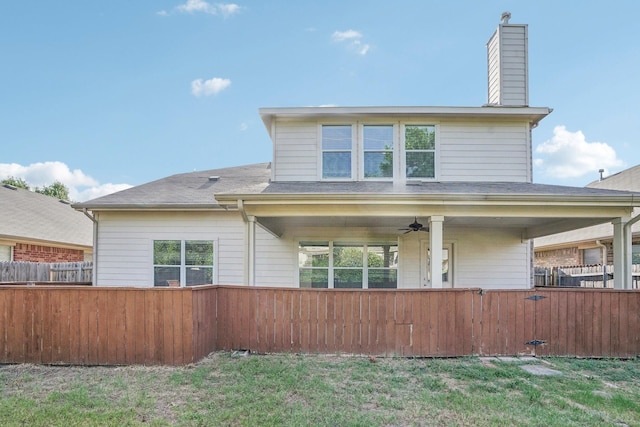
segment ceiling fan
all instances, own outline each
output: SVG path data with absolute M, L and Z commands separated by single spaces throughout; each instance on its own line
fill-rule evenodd
M 421 224 L 417 222 L 417 217 L 414 217 L 414 222 L 410 224 L 407 227 L 398 229 L 401 230 L 406 230 L 404 234 L 411 233 L 409 232 L 422 231 L 426 232 L 430 231 L 428 226 L 424 226 Z

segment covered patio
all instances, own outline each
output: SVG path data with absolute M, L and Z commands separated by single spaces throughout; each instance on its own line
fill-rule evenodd
M 617 249 L 614 261 L 616 289 L 628 289 L 631 281 L 631 251 L 630 228 L 633 206 L 640 206 L 640 198 L 629 192 L 523 183 L 420 182 L 397 185 L 387 182 L 334 182 L 318 183 L 294 182 L 276 183 L 252 191 L 216 194 L 216 202 L 228 209 L 239 209 L 247 227 L 247 274 L 250 285 L 255 285 L 256 227 L 261 227 L 280 239 L 290 228 L 323 227 L 364 230 L 371 235 L 403 235 L 404 230 L 416 217 L 428 231 L 429 247 L 442 247 L 449 229 L 457 227 L 493 230 L 505 229 L 518 230 L 522 243 L 533 238 L 593 225 L 610 222 L 615 226 L 614 244 Z M 432 251 L 430 265 L 431 288 L 442 288 L 440 251 Z M 485 239 L 492 239 L 489 231 Z

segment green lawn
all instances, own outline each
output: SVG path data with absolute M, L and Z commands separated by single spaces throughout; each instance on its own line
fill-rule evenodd
M 0 423 L 4 426 L 173 425 L 198 426 L 281 426 L 349 426 L 458 425 L 489 426 L 535 425 L 546 426 L 625 426 L 640 425 L 640 360 L 543 359 L 506 362 L 473 358 L 443 359 L 417 359 L 350 357 L 309 355 L 279 355 L 235 357 L 228 353 L 217 353 L 189 367 L 68 367 L 25 365 L 0 365 Z M 552 368 L 563 374 L 555 376 L 538 376 L 530 374 L 520 367 L 524 364 L 533 364 Z

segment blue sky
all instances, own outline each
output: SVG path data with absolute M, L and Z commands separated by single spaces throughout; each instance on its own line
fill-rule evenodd
M 640 7 L 637 1 L 437 1 L 317 1 L 251 0 L 220 4 L 203 0 L 3 1 L 0 16 L 0 177 L 21 177 L 35 187 L 61 180 L 71 189 L 72 199 L 80 201 L 174 174 L 271 160 L 272 145 L 257 112 L 260 107 L 331 106 L 480 106 L 487 101 L 486 43 L 506 10 L 512 13 L 511 22 L 529 24 L 530 105 L 555 109 L 533 132 L 534 182 L 582 186 L 598 178 L 599 167 L 611 174 L 640 163 L 640 27 L 637 23 Z

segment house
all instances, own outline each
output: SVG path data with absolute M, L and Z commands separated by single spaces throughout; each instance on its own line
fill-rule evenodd
M 529 107 L 527 25 L 509 23 L 506 16 L 487 44 L 488 64 L 488 103 L 482 106 L 332 107 L 262 108 L 259 112 L 273 145 L 272 162 L 175 175 L 74 206 L 95 218 L 94 283 L 100 286 L 186 286 L 205 283 L 304 288 L 421 288 L 476 287 L 491 289 L 527 289 L 533 286 L 533 238 L 603 223 L 615 223 L 614 245 L 624 245 L 625 224 L 640 199 L 631 192 L 534 184 L 532 180 L 532 131 L 552 110 L 547 107 Z M 620 271 L 627 271 L 626 258 L 613 254 Z M 625 287 L 625 275 L 616 277 L 616 287 Z
M 69 202 L 6 184 L 0 184 L 0 246 L 0 261 L 59 262 L 91 261 L 93 248 L 93 223 L 88 217 L 72 208 Z
M 614 229 L 611 222 L 547 236 L 535 239 L 535 266 L 546 267 L 575 266 L 583 265 L 612 264 L 614 259 Z M 615 174 L 590 183 L 586 187 L 593 188 L 640 192 L 640 164 Z M 631 252 L 627 254 L 631 259 L 631 264 L 640 264 L 640 221 L 640 209 L 635 209 L 630 224 Z

